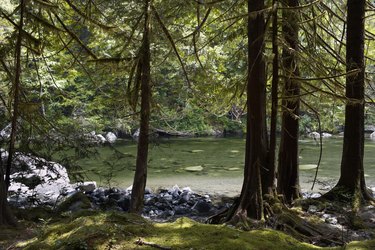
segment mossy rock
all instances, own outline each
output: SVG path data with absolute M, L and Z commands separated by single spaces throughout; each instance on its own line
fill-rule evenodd
M 37 222 L 43 220 L 47 220 L 55 216 L 55 214 L 52 210 L 51 208 L 45 207 L 33 207 L 24 209 L 20 208 L 14 208 L 13 210 L 15 215 L 19 220 L 32 221 Z
M 89 199 L 85 194 L 81 192 L 78 192 L 74 194 L 66 199 L 60 204 L 58 206 L 56 209 L 56 212 L 61 213 L 71 211 L 79 211 L 79 210 L 92 208 L 92 205 Z

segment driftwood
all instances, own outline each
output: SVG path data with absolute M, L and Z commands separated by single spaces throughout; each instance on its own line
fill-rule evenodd
M 135 243 L 136 244 L 141 246 L 144 245 L 152 247 L 159 249 L 166 250 L 170 250 L 173 248 L 161 246 L 157 244 L 150 242 L 143 241 L 140 237 Z

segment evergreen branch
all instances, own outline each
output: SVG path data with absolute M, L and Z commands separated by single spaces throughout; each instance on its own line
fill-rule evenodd
M 46 8 L 50 8 L 49 9 L 53 8 L 57 9 L 58 7 L 57 5 L 50 2 L 46 0 L 31 0 L 35 3 Z
M 281 76 L 281 77 L 288 78 L 301 81 L 309 81 L 324 80 L 329 79 L 336 78 L 344 76 L 349 76 L 354 75 L 361 71 L 362 70 L 356 69 L 354 69 L 352 70 L 341 74 L 328 76 L 320 77 L 311 78 L 297 77 L 293 77 L 282 75 Z
M 132 40 L 132 39 L 137 28 L 141 21 L 144 14 L 143 12 L 138 18 L 135 25 L 133 27 L 131 31 L 131 33 L 129 37 L 125 43 L 124 44 L 122 51 L 125 51 L 129 45 Z
M 63 30 L 50 23 L 49 21 L 29 11 L 26 11 L 26 14 L 43 25 L 44 26 L 56 31 L 63 32 Z
M 100 58 L 87 60 L 87 62 L 91 62 L 108 63 L 119 63 L 123 61 L 131 61 L 137 58 L 138 57 L 110 57 L 108 58 Z
M 214 0 L 210 2 L 205 3 L 204 0 L 193 0 L 194 2 L 200 5 L 207 5 L 205 6 L 209 5 L 213 5 L 217 3 L 224 2 L 227 0 Z
M 218 37 L 224 33 L 224 32 L 230 28 L 235 24 L 243 18 L 238 18 L 230 24 L 221 31 L 220 31 L 213 37 L 208 41 L 202 45 L 202 47 L 197 50 L 200 51 L 210 44 L 212 42 Z
M 21 30 L 23 38 L 27 37 L 27 39 L 31 40 L 37 48 L 40 45 L 41 41 L 33 36 L 29 33 L 24 30 Z M 0 14 L 9 22 L 18 30 L 19 30 L 19 25 L 14 22 L 1 8 L 0 10 Z
M 200 31 L 203 26 L 207 20 L 211 11 L 211 8 L 209 8 L 206 13 L 203 19 L 202 20 L 202 21 L 196 28 L 193 32 L 183 37 L 176 41 L 179 41 L 187 38 L 191 36 L 193 36 Z
M 189 89 L 191 86 L 191 84 L 186 70 L 180 55 L 178 51 L 174 41 L 168 30 L 161 19 L 157 11 L 153 5 L 151 5 L 151 9 L 153 12 L 158 22 L 167 38 L 170 42 L 179 61 L 185 76 Z
M 58 32 L 58 36 L 60 40 L 66 48 L 68 52 L 72 55 L 75 61 L 77 61 L 77 62 L 82 68 L 91 82 L 94 83 L 95 83 L 91 76 L 91 75 L 86 68 L 78 58 L 74 52 L 69 49 L 69 48 L 63 39 Z M 55 15 L 56 17 L 56 14 Z
M 289 7 L 291 6 L 285 7 L 279 7 L 280 10 L 297 10 L 307 8 L 313 6 L 322 1 L 323 0 L 316 0 L 307 4 L 295 6 Z
M 225 15 L 230 11 L 233 10 L 236 5 L 240 0 L 235 0 L 232 5 L 228 7 L 228 9 L 223 12 L 225 13 L 223 13 L 217 17 L 215 18 L 210 22 L 207 24 L 209 25 L 215 22 L 219 19 Z
M 71 31 L 59 17 L 56 13 L 53 13 L 56 18 L 62 26 L 67 33 L 85 50 L 89 55 L 95 59 L 98 59 L 96 55 L 85 45 L 73 31 Z
M 88 16 L 83 12 L 69 0 L 65 0 L 66 3 L 79 15 L 85 19 L 95 24 L 101 28 L 106 29 L 112 29 L 116 27 L 114 26 L 108 26 L 101 23 L 95 20 Z

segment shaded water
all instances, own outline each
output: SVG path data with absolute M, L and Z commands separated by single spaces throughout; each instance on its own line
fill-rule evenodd
M 242 186 L 244 158 L 245 140 L 241 138 L 175 138 L 171 139 L 159 139 L 150 145 L 148 180 L 147 186 L 152 188 L 165 187 L 170 187 L 176 184 L 180 186 L 189 186 L 195 191 L 233 195 L 238 194 Z M 135 167 L 136 143 L 132 141 L 120 141 L 114 146 L 121 154 L 115 152 L 108 147 L 100 147 L 97 158 L 84 159 L 80 162 L 87 174 L 88 179 L 97 181 L 99 185 L 127 187 L 131 185 Z M 323 139 L 323 154 L 318 176 L 319 185 L 315 188 L 315 192 L 327 184 L 334 184 L 339 175 L 342 150 L 342 138 Z M 319 152 L 319 145 L 312 139 L 300 140 L 300 183 L 304 190 L 310 189 L 315 172 L 315 166 L 318 162 Z M 364 161 L 367 185 L 375 186 L 375 141 L 366 140 L 365 147 L 365 157 Z

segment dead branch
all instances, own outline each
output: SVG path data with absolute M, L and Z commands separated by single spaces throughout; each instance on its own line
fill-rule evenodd
M 140 237 L 135 243 L 135 244 L 140 246 L 144 245 L 152 247 L 159 249 L 165 250 L 169 250 L 173 249 L 171 247 L 167 247 L 161 246 L 157 244 L 151 242 L 147 242 L 143 240 Z

